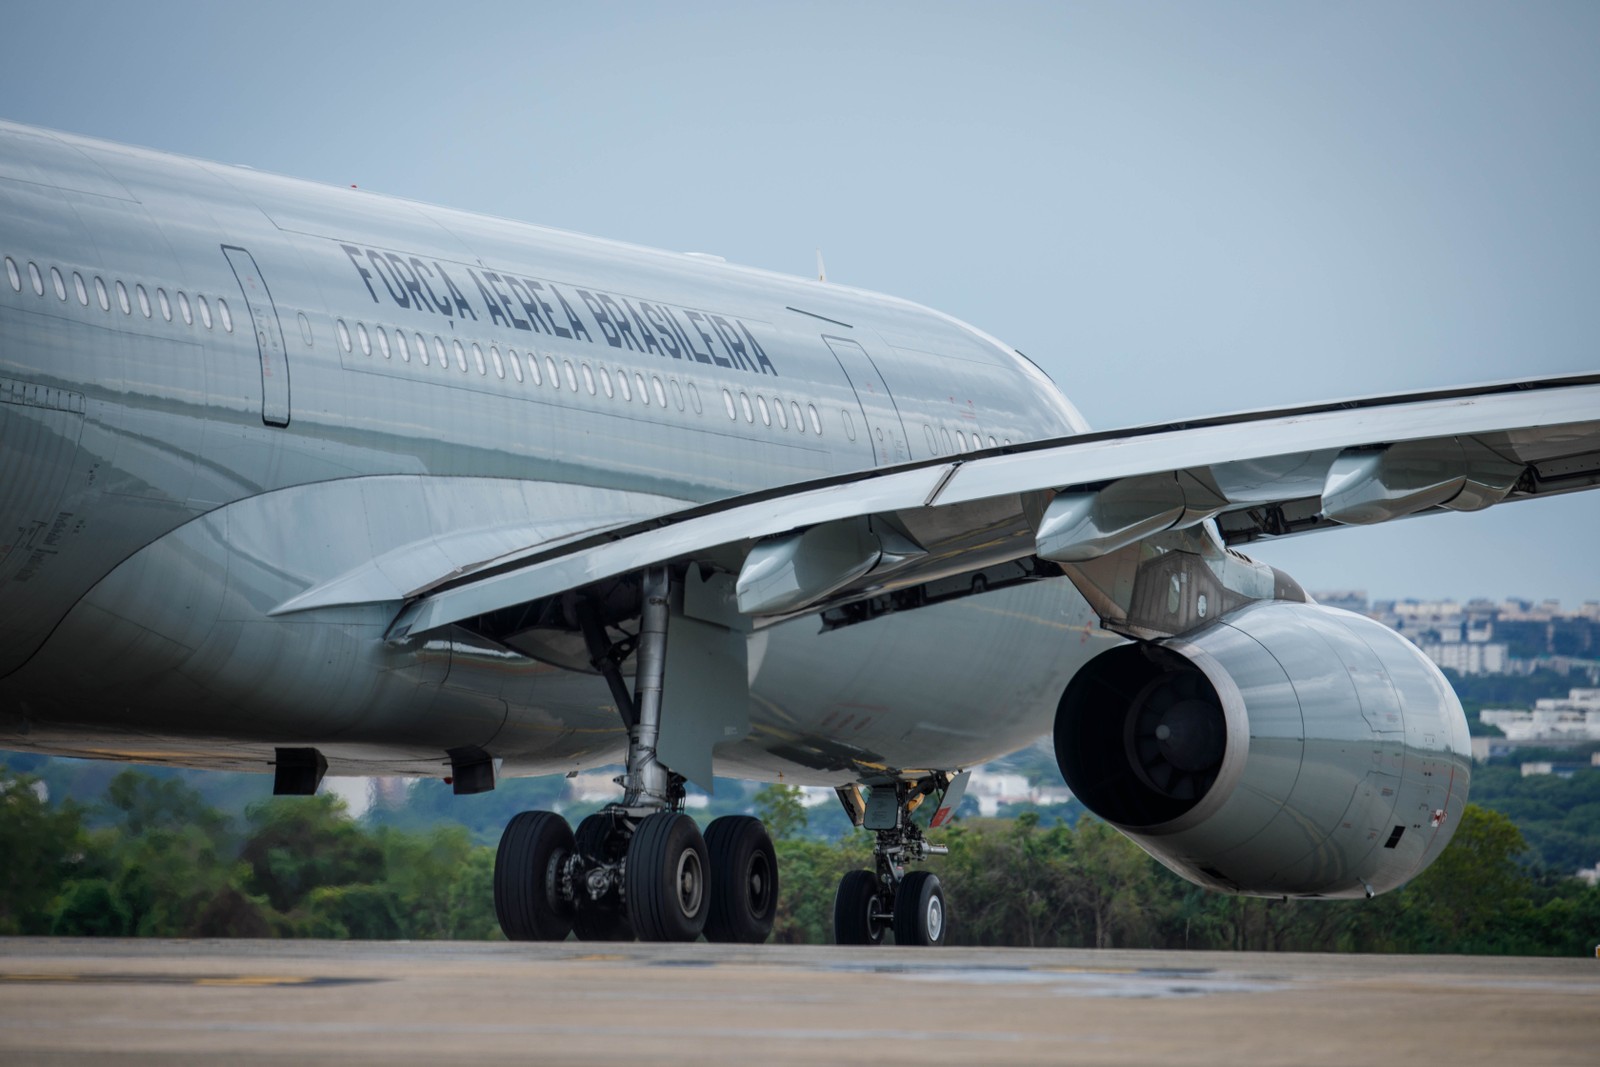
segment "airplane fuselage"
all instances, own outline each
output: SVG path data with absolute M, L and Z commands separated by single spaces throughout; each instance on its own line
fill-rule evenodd
M 192 765 L 265 769 L 275 745 L 316 745 L 341 773 L 443 773 L 448 749 L 477 745 L 503 760 L 505 773 L 551 773 L 615 760 L 626 739 L 603 682 L 461 631 L 404 646 L 381 640 L 399 601 L 280 616 L 273 610 L 311 585 L 365 569 L 407 591 L 437 575 L 417 568 L 418 545 L 429 546 L 445 570 L 519 547 L 509 531 L 535 527 L 549 541 L 722 498 L 835 474 L 1082 432 L 1084 421 L 1039 370 L 995 340 L 925 307 L 847 288 L 15 126 L 0 126 L 0 560 L 0 746 Z M 1010 750 L 1045 732 L 1067 679 L 1111 642 L 1070 582 L 1054 578 L 829 630 L 813 617 L 767 627 L 749 637 L 751 735 L 717 747 L 719 772 L 822 784 L 853 780 L 864 765 L 962 767 Z

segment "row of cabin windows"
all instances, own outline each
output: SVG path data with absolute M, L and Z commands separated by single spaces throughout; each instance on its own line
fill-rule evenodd
M 531 352 L 523 354 L 491 344 L 486 350 L 478 342 L 432 336 L 357 322 L 351 325 L 341 318 L 334 323 L 339 344 L 344 353 L 359 351 L 365 356 L 438 367 L 447 374 L 453 366 L 459 373 L 493 374 L 503 381 L 508 375 L 518 382 L 596 395 L 665 408 L 671 403 L 679 412 L 691 407 L 696 415 L 703 414 L 703 404 L 695 382 L 681 383 L 675 378 L 598 366 Z M 763 425 L 787 429 L 792 425 L 798 432 L 806 432 L 808 414 L 811 433 L 822 434 L 821 418 L 814 405 L 783 401 L 757 394 L 753 406 L 750 394 L 740 391 L 737 406 L 732 391 L 722 389 L 725 412 L 736 422 L 742 409 L 745 422 L 754 424 L 758 408 Z
M 170 299 L 164 287 L 154 289 L 154 303 L 145 285 L 135 284 L 131 290 L 120 280 L 114 280 L 111 289 L 98 274 L 89 282 L 77 271 L 70 272 L 71 285 L 58 267 L 52 266 L 48 270 L 50 286 L 60 301 L 66 302 L 75 297 L 80 306 L 89 307 L 91 302 L 90 284 L 93 288 L 93 298 L 103 312 L 111 312 L 113 291 L 116 304 L 124 315 L 132 315 L 136 305 L 143 318 L 152 319 L 158 311 L 165 322 L 174 322 L 174 309 L 185 325 L 193 325 L 197 315 L 204 328 L 212 329 L 216 321 L 225 332 L 233 333 L 234 325 L 231 309 L 222 297 L 214 298 L 216 311 L 214 321 L 211 302 L 203 295 L 196 295 L 192 302 L 185 292 L 176 289 Z M 28 285 L 39 298 L 46 295 L 45 277 L 36 263 L 29 261 L 26 265 Z M 13 257 L 5 256 L 4 263 L 7 279 L 13 290 L 20 293 L 24 287 L 23 273 Z
M 356 322 L 354 338 L 344 319 L 335 321 L 340 346 L 348 354 L 358 345 L 365 356 L 372 356 L 375 348 L 383 358 L 411 362 L 414 356 L 422 366 L 436 364 L 447 373 L 453 361 L 460 373 L 468 373 L 470 364 L 483 377 L 492 369 L 502 381 L 509 373 L 517 381 L 542 386 L 547 380 L 554 390 L 579 391 L 579 378 L 585 392 L 631 402 L 636 396 L 642 405 L 668 407 L 668 391 L 679 412 L 690 406 L 698 416 L 704 409 L 695 383 L 680 386 L 679 380 L 636 372 L 616 371 L 563 359 L 559 366 L 553 356 L 526 352 L 526 371 L 517 351 L 489 345 L 487 361 L 481 344 L 452 339 L 449 346 L 437 334 L 430 340 L 418 332 L 409 337 L 401 330 L 388 331 Z M 823 425 L 815 405 L 764 395 L 733 391 L 722 388 L 723 406 L 728 419 L 753 425 L 758 416 L 763 426 L 822 435 Z M 178 315 L 187 326 L 198 316 L 205 329 L 213 329 L 213 314 L 206 296 L 196 294 L 193 302 L 179 289 L 170 300 L 164 288 L 155 288 L 155 305 L 144 285 L 136 283 L 131 293 L 121 280 L 114 280 L 113 288 L 120 311 L 131 316 L 135 302 L 144 318 L 153 318 L 157 307 L 164 321 L 173 322 L 175 301 Z M 975 451 L 984 447 L 982 436 L 942 427 L 938 433 L 924 423 L 927 445 L 934 454 Z M 82 307 L 90 306 L 89 284 L 78 271 L 71 272 L 71 292 Z M 46 294 L 45 277 L 35 262 L 26 263 L 27 281 L 37 297 Z M 24 278 L 16 261 L 10 255 L 3 258 L 9 284 L 17 292 L 23 292 Z M 68 279 L 53 265 L 48 271 L 55 294 L 63 303 L 69 299 Z M 98 274 L 92 278 L 95 299 L 103 312 L 111 310 L 111 292 Z M 225 299 L 216 297 L 216 317 L 225 332 L 234 332 L 233 317 Z M 841 418 L 850 440 L 856 439 L 850 411 L 841 409 Z M 990 434 L 986 442 L 990 448 L 1000 443 Z

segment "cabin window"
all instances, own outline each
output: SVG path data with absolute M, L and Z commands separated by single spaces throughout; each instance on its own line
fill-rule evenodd
M 563 360 L 562 367 L 567 386 L 572 392 L 577 392 L 577 378 L 574 366 L 570 360 Z
M 458 368 L 462 373 L 466 373 L 468 369 L 465 350 L 460 341 L 453 339 L 452 344 L 455 361 Z
M 814 405 L 808 403 L 807 410 L 812 431 L 819 436 L 822 434 L 822 429 L 820 417 L 818 412 Z
M 987 439 L 988 446 L 992 448 L 997 446 L 998 443 L 996 439 L 993 435 L 989 435 Z
M 745 422 L 753 424 L 754 420 L 754 415 L 748 394 L 742 391 L 739 394 L 740 406 Z
M 763 425 L 770 427 L 771 423 L 770 411 L 767 402 L 761 394 L 757 394 L 756 399 L 757 406 Z
M 614 398 L 614 386 L 607 368 L 603 367 L 598 368 L 598 373 L 602 390 L 607 398 Z
M 473 361 L 475 367 L 480 376 L 486 376 L 487 369 L 482 350 L 479 344 L 475 341 L 470 343 Z
M 785 406 L 781 398 L 773 398 L 773 412 L 780 428 L 783 429 L 788 429 L 788 418 Z
M 177 291 L 176 296 L 180 314 L 186 325 L 192 325 L 194 320 L 192 309 L 186 294 L 182 291 Z M 103 297 L 103 285 L 97 276 L 96 281 L 97 288 Z
M 731 420 L 736 420 L 737 416 L 733 398 L 728 389 L 724 388 L 722 392 L 726 413 Z
M 119 306 L 124 314 L 131 314 L 132 307 L 128 293 L 124 284 L 121 280 L 117 280 L 114 285 Z
M 433 341 L 434 354 L 436 359 L 442 370 L 448 372 L 450 362 L 448 354 L 442 338 L 435 334 Z
M 411 358 L 410 348 L 403 331 L 397 329 L 395 333 L 395 343 L 396 349 L 401 357 L 403 362 L 409 363 Z
M 430 358 L 427 341 L 423 334 L 418 333 L 414 335 L 415 348 L 419 362 L 424 366 L 430 366 Z
M 11 257 L 7 256 L 4 261 L 8 280 L 14 291 L 20 292 L 22 286 L 20 273 L 15 262 Z
M 313 331 L 309 320 L 303 312 L 298 312 L 297 317 L 303 341 L 306 347 L 313 347 Z M 225 328 L 231 331 L 231 313 L 225 317 Z M 226 309 L 225 302 L 219 297 L 218 304 L 220 309 Z M 418 335 L 419 345 L 423 343 L 419 334 Z
M 341 349 L 346 352 L 350 352 L 352 348 L 350 333 L 346 323 L 341 319 L 336 320 L 336 333 Z
M 675 406 L 679 411 L 683 411 L 685 407 L 685 403 L 683 393 L 678 381 L 674 378 L 668 378 L 668 384 Z
M 659 406 L 665 408 L 667 404 L 666 396 L 664 386 L 662 380 L 659 376 L 652 375 L 651 381 L 654 395 Z
M 686 386 L 692 408 L 696 415 L 703 414 L 703 409 L 701 399 L 696 386 L 693 382 L 689 382 Z
M 851 414 L 848 410 L 841 409 L 842 422 L 848 439 L 852 441 L 856 440 L 856 433 Z
M 949 429 L 941 426 L 941 431 L 944 447 L 944 452 L 948 453 L 954 450 L 950 435 Z
M 619 371 L 617 375 L 617 384 L 620 395 L 624 401 L 631 401 L 632 397 L 632 387 L 628 375 L 626 371 Z
M 498 379 L 503 380 L 505 376 L 503 361 L 497 346 L 491 345 L 490 350 L 491 361 Z
M 392 353 L 386 330 L 380 326 L 374 326 L 374 331 L 380 353 L 387 359 L 392 358 Z
M 163 289 L 158 287 L 157 292 L 157 296 L 158 302 L 164 321 L 171 322 L 172 316 L 171 305 L 167 295 Z
M 585 389 L 590 396 L 596 395 L 596 385 L 593 373 L 588 362 L 581 363 L 581 371 Z
M 94 284 L 97 301 L 103 311 L 110 311 L 110 300 L 108 291 L 102 279 L 98 275 L 94 279 Z
M 804 432 L 804 421 L 800 404 L 796 401 L 791 401 L 790 406 L 794 424 L 797 431 Z
M 637 394 L 641 402 L 645 406 L 650 406 L 650 400 L 647 385 L 643 376 L 641 373 L 634 373 L 634 380 Z
M 359 322 L 356 325 L 357 338 L 360 348 L 364 355 L 370 356 L 372 352 L 371 340 L 368 331 L 363 323 Z
M 542 384 L 542 377 L 538 358 L 536 354 L 529 352 L 527 359 L 529 376 L 533 384 L 537 386 Z
M 514 350 L 508 349 L 506 353 L 506 358 L 515 379 L 519 383 L 524 382 L 524 374 L 520 358 Z
M 204 327 L 208 330 L 212 328 L 213 322 L 212 315 L 207 301 L 204 296 L 196 296 L 196 303 L 200 319 Z
M 923 424 L 924 431 L 927 444 L 930 454 L 935 455 L 939 454 L 938 444 L 931 428 L 928 424 Z
M 231 311 L 226 303 L 222 298 L 217 298 L 217 310 L 219 319 L 225 331 L 231 333 L 233 329 L 233 320 Z M 299 318 L 302 325 L 302 335 L 308 346 L 310 342 L 309 324 L 303 315 Z
M 86 285 L 81 274 L 77 272 L 73 272 L 73 279 L 75 292 L 80 304 L 86 308 L 89 303 L 89 297 Z
M 147 292 L 145 288 L 142 284 L 135 285 L 135 293 L 142 315 L 147 319 L 152 318 L 152 309 L 150 300 Z
M 67 300 L 67 291 L 64 279 L 58 268 L 51 266 L 50 273 L 52 285 L 59 299 L 63 301 Z
M 559 371 L 553 357 L 545 356 L 545 366 L 548 378 L 553 389 L 560 391 Z
M 35 263 L 31 261 L 28 264 L 29 275 L 31 284 L 36 296 L 43 296 L 44 292 L 44 286 L 43 279 Z

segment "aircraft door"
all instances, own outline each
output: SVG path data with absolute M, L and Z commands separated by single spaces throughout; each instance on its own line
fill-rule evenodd
M 275 306 L 252 256 L 245 249 L 233 246 L 221 246 L 241 287 L 244 299 L 252 320 L 258 347 L 262 393 L 262 420 L 267 425 L 285 427 L 290 423 L 290 387 L 286 348 Z
M 837 359 L 855 393 L 865 425 L 865 430 L 873 445 L 876 464 L 886 465 L 908 461 L 910 457 L 904 428 L 894 399 L 876 365 L 862 346 L 853 340 L 825 335 L 823 339 Z

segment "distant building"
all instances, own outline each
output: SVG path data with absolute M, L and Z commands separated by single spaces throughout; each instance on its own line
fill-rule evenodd
M 1600 688 L 1573 688 L 1567 698 L 1547 698 L 1538 700 L 1534 709 L 1485 709 L 1479 713 L 1481 721 L 1499 727 L 1508 740 L 1529 743 L 1564 740 L 1600 741 Z
M 1063 788 L 1048 788 L 1031 783 L 1025 775 L 974 771 L 967 788 L 967 795 L 975 800 L 982 816 L 993 817 L 1003 805 L 1024 804 L 1036 806 L 1066 803 L 1072 799 L 1071 792 Z
M 1507 673 L 1509 660 L 1507 644 L 1491 642 L 1434 641 L 1417 642 L 1420 651 L 1439 666 L 1453 670 L 1462 675 L 1497 674 Z
M 1538 669 L 1585 675 L 1600 683 L 1600 602 L 1587 601 L 1576 612 L 1564 613 L 1558 601 L 1534 602 L 1513 598 L 1498 603 L 1476 598 L 1467 602 L 1414 600 L 1372 602 L 1366 613 L 1412 641 L 1435 663 L 1463 674 L 1528 673 Z M 1331 604 L 1353 594 L 1323 593 Z

